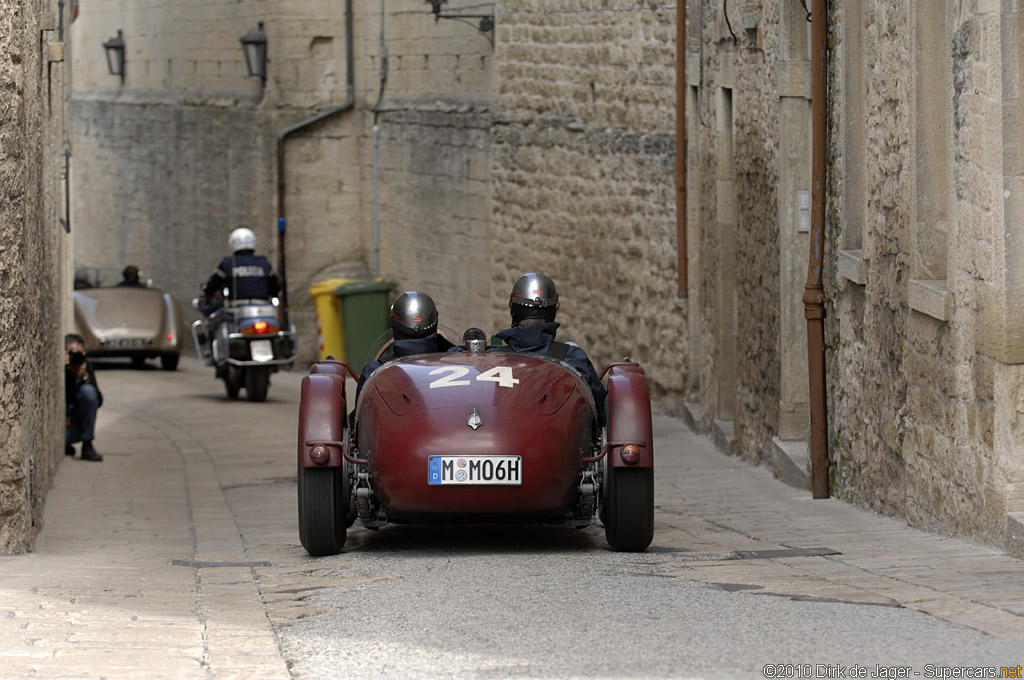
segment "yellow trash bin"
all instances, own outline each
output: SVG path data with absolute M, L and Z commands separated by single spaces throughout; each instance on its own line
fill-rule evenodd
M 310 294 L 314 301 L 317 320 L 319 351 L 319 358 L 324 359 L 329 355 L 339 360 L 346 360 L 346 351 L 343 330 L 343 323 L 340 300 L 335 294 L 337 287 L 349 282 L 349 279 L 335 278 L 315 283 L 310 289 Z

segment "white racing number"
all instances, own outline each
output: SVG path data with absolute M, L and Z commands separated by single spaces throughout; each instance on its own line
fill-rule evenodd
M 459 380 L 470 372 L 469 368 L 462 366 L 445 366 L 436 368 L 430 371 L 429 375 L 444 375 L 428 384 L 430 389 L 438 388 L 471 385 L 471 380 Z M 513 376 L 512 368 L 507 366 L 498 366 L 476 376 L 475 380 L 486 382 L 495 382 L 501 387 L 512 388 L 521 381 Z

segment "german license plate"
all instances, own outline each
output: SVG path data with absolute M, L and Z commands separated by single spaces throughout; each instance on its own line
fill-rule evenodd
M 250 341 L 250 350 L 253 361 L 261 362 L 273 360 L 273 354 L 272 341 L 267 339 Z
M 445 456 L 429 456 L 428 461 L 428 485 L 522 485 L 522 456 Z
M 146 338 L 113 338 L 106 341 L 105 345 L 107 349 L 144 349 L 146 345 Z

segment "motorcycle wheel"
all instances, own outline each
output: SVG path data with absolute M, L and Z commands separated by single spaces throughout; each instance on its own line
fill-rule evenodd
M 605 498 L 607 505 L 604 516 L 606 539 L 612 549 L 618 552 L 644 552 L 653 540 L 654 518 L 654 491 L 653 468 L 618 468 L 608 465 L 605 482 L 606 486 Z
M 230 376 L 225 376 L 223 379 L 227 395 L 229 399 L 236 399 L 240 391 L 240 386 L 233 382 Z
M 248 399 L 253 402 L 261 402 L 266 399 L 269 383 L 270 372 L 268 368 L 262 367 L 248 367 L 245 373 L 245 382 Z

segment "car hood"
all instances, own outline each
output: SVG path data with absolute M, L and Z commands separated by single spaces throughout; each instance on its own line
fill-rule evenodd
M 543 415 L 554 414 L 580 386 L 580 378 L 569 369 L 551 360 L 523 354 L 505 353 L 452 353 L 415 356 L 386 365 L 373 374 L 370 383 L 390 410 L 397 415 L 404 415 L 428 409 L 475 407 L 495 407 L 505 410 L 521 410 Z
M 163 300 L 164 293 L 158 289 L 126 288 L 105 288 L 74 291 L 77 321 L 95 335 L 120 336 L 151 335 L 159 331 L 164 323 L 165 307 Z

